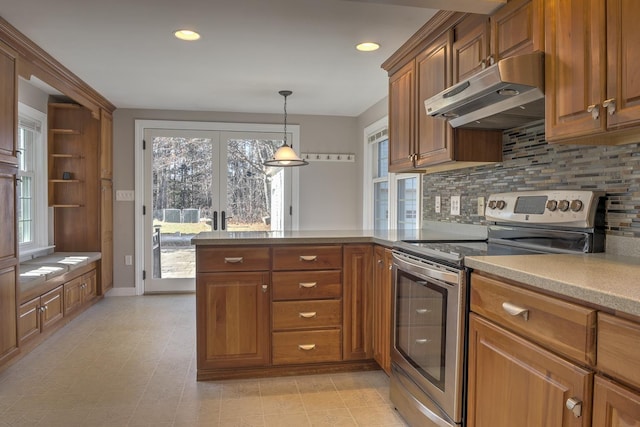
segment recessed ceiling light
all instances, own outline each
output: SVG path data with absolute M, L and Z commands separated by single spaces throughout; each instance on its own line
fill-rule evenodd
M 356 44 L 356 49 L 360 51 L 367 52 L 374 51 L 380 48 L 380 44 L 373 42 L 364 42 L 357 45 Z
M 199 39 L 201 35 L 194 31 L 185 29 L 181 30 L 175 31 L 174 36 L 179 39 L 187 41 L 194 41 Z

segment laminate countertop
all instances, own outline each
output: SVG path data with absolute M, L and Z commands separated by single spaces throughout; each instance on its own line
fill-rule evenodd
M 465 258 L 465 264 L 470 268 L 522 283 L 528 286 L 586 302 L 609 310 L 621 312 L 640 317 L 640 258 L 620 256 L 603 253 L 595 254 L 554 254 L 495 256 L 474 256 Z

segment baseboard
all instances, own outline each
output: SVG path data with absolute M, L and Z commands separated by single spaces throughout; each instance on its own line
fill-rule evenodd
M 107 297 L 111 297 L 132 296 L 136 296 L 136 291 L 135 287 L 114 287 L 109 290 L 104 296 Z

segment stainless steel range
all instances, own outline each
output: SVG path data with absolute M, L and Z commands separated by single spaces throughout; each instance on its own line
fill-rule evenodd
M 604 212 L 602 195 L 592 191 L 538 191 L 494 194 L 489 197 L 485 214 L 488 224 L 488 239 L 468 238 L 463 234 L 454 233 L 449 236 L 440 236 L 437 240 L 403 241 L 397 242 L 393 251 L 394 305 L 393 344 L 392 351 L 391 400 L 404 418 L 413 426 L 430 426 L 447 427 L 464 425 L 465 407 L 466 337 L 470 270 L 464 266 L 464 256 L 600 252 L 604 250 Z

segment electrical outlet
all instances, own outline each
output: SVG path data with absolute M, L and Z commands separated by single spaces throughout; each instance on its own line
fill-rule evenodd
M 461 196 L 451 196 L 450 204 L 451 210 L 451 215 L 460 215 L 461 203 Z
M 132 259 L 132 255 L 125 255 L 125 265 L 127 265 L 129 266 L 133 264 Z
M 439 196 L 435 196 L 435 213 L 440 213 L 441 211 L 441 197 Z
M 478 216 L 484 216 L 485 204 L 485 198 L 481 196 L 482 197 L 478 197 L 477 202 L 477 212 Z

